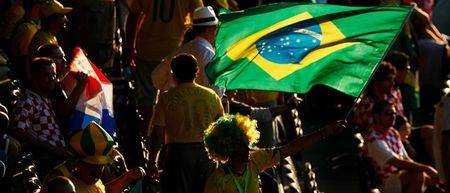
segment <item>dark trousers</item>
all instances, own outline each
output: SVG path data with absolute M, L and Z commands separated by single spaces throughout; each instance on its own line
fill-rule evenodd
M 162 193 L 199 193 L 203 192 L 204 186 L 208 177 L 216 167 L 216 164 L 211 160 L 208 157 L 205 149 L 203 143 L 178 143 L 174 144 L 169 144 L 164 147 L 164 157 L 162 162 L 163 170 L 161 177 L 161 183 Z

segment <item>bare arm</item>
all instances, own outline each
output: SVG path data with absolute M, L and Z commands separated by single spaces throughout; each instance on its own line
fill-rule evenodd
M 432 181 L 432 184 L 435 184 L 439 182 L 439 177 L 436 170 L 433 167 L 415 162 L 410 159 L 399 159 L 396 157 L 394 157 L 387 161 L 387 163 L 396 167 L 401 170 L 415 171 L 420 172 L 424 172 L 430 176 Z
M 75 76 L 77 83 L 75 87 L 70 94 L 67 99 L 59 103 L 57 107 L 59 112 L 61 116 L 65 117 L 69 117 L 72 113 L 75 108 L 76 105 L 80 96 L 84 90 L 86 84 L 88 79 L 88 75 L 80 71 Z
M 299 153 L 305 149 L 307 147 L 318 142 L 322 139 L 327 137 L 333 134 L 336 134 L 342 131 L 345 127 L 346 120 L 339 120 L 332 123 L 321 128 L 315 132 L 304 136 L 300 136 L 296 138 L 292 141 L 286 145 L 281 147 L 280 150 L 281 158 L 284 158 Z
M 135 66 L 134 62 L 134 58 L 136 54 L 136 49 L 135 51 L 136 46 L 136 42 L 137 36 L 138 35 L 140 31 L 141 25 L 145 17 L 145 15 L 140 13 L 135 13 L 131 11 L 129 11 L 126 22 L 126 27 L 125 31 L 126 43 L 127 46 L 126 51 L 128 55 L 128 65 L 133 66 Z
M 150 143 L 148 148 L 149 154 L 149 162 L 150 160 L 149 166 L 152 167 L 150 173 L 150 177 L 158 177 L 158 170 L 156 166 L 157 161 L 156 159 L 158 152 L 161 148 L 161 144 L 163 143 L 164 133 L 164 127 L 155 125 L 153 128 L 151 132 L 150 139 L 149 138 Z

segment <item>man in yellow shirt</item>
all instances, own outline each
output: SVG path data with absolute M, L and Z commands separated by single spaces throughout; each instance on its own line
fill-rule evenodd
M 157 90 L 153 85 L 151 79 L 151 74 L 155 67 L 160 63 L 163 58 L 169 54 L 182 43 L 184 34 L 187 28 L 186 25 L 191 24 L 193 13 L 196 8 L 203 6 L 202 0 L 164 1 L 166 0 L 134 0 L 130 2 L 126 26 L 126 43 L 128 47 L 126 51 L 128 53 L 129 65 L 135 67 L 136 91 L 137 89 L 136 97 L 139 111 L 143 118 L 143 121 L 140 127 L 141 130 L 147 129 L 152 115 L 152 108 L 156 100 Z
M 162 165 L 163 171 L 161 177 L 161 181 L 162 193 L 174 193 L 189 192 L 196 193 L 203 192 L 204 184 L 208 175 L 214 170 L 215 166 L 214 162 L 208 158 L 203 143 L 203 134 L 208 125 L 224 114 L 221 100 L 217 94 L 212 89 L 196 84 L 194 80 L 198 71 L 197 61 L 192 55 L 184 54 L 173 57 L 171 64 L 172 74 L 176 86 L 160 95 L 155 110 L 152 123 L 153 127 L 150 140 L 150 160 L 156 160 L 156 154 L 160 148 L 164 132 L 164 150 L 160 154 L 165 156 Z M 153 170 L 153 176 L 157 176 L 157 170 Z
M 36 33 L 31 41 L 29 49 L 29 55 L 32 59 L 36 54 L 39 46 L 46 44 L 54 44 L 59 45 L 56 36 L 64 29 L 65 29 L 68 21 L 66 15 L 73 9 L 69 7 L 64 7 L 62 4 L 55 0 L 49 2 L 42 5 L 40 14 L 41 18 L 41 29 Z

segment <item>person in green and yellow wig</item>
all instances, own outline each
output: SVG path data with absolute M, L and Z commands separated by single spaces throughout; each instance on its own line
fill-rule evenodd
M 299 153 L 307 147 L 331 135 L 341 132 L 345 126 L 345 120 L 339 120 L 327 125 L 308 135 L 298 137 L 286 145 L 277 148 L 263 149 L 249 149 L 257 143 L 260 133 L 256 129 L 256 120 L 251 120 L 248 116 L 238 115 L 225 115 L 219 118 L 216 122 L 212 123 L 205 132 L 204 141 L 209 157 L 217 162 L 221 163 L 221 166 L 216 169 L 209 177 L 206 183 L 204 193 L 231 193 L 238 192 L 257 193 L 259 190 L 259 185 L 258 174 L 278 163 L 283 158 Z
M 112 138 L 101 126 L 94 122 L 90 122 L 84 129 L 74 133 L 70 138 L 69 143 L 69 147 L 77 157 L 68 160 L 54 168 L 47 176 L 44 181 L 44 185 L 41 193 L 46 193 L 47 183 L 56 176 L 63 176 L 69 178 L 74 183 L 77 193 L 121 193 L 129 183 L 137 179 L 142 179 L 145 175 L 145 171 L 141 167 L 132 169 L 120 176 L 110 182 L 104 184 L 101 179 L 103 173 L 106 166 L 113 163 L 115 155 L 121 155 L 113 148 L 114 142 Z

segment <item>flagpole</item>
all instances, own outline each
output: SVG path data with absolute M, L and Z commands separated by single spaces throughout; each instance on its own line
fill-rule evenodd
M 69 75 L 70 71 L 69 69 L 59 80 L 59 82 L 61 82 Z
M 350 115 L 352 112 L 355 107 L 356 109 L 356 106 L 360 103 L 361 99 L 361 96 L 363 92 L 366 88 L 368 86 L 365 86 L 362 90 L 357 98 L 355 98 L 353 104 L 346 115 L 344 119 L 347 120 Z M 366 85 L 368 85 L 367 83 Z

